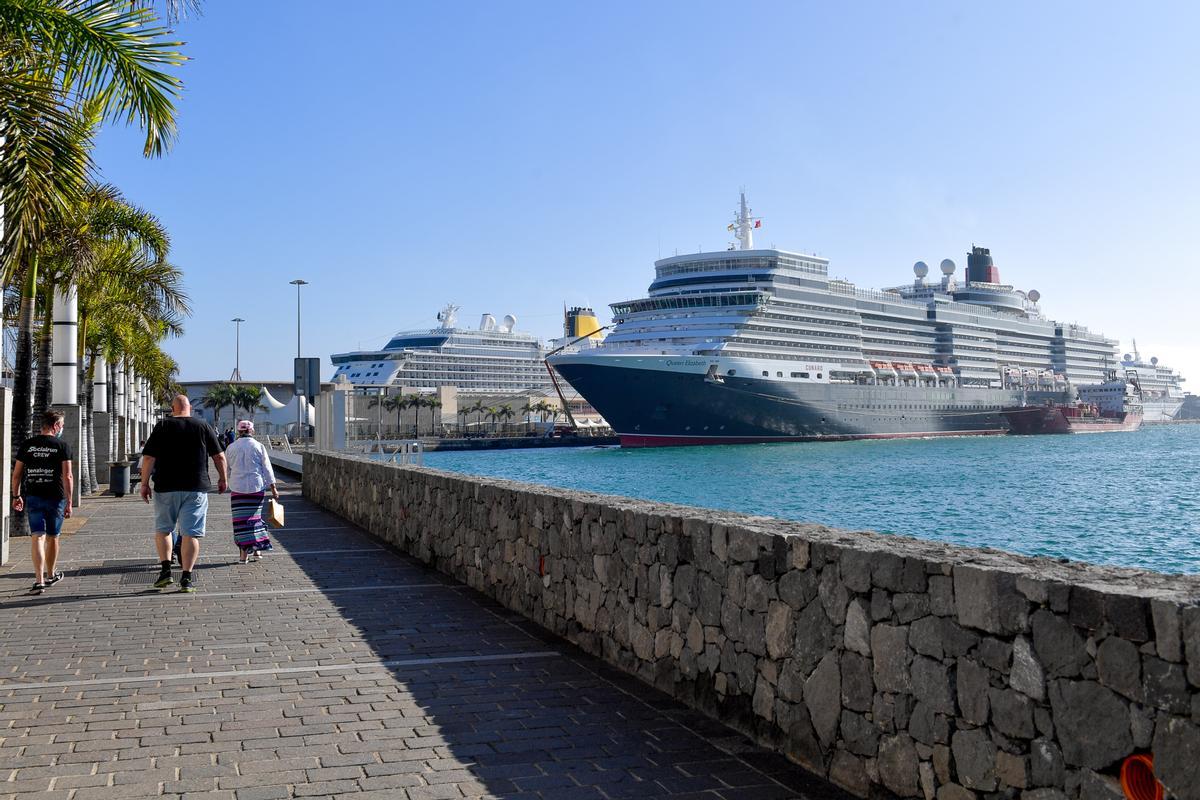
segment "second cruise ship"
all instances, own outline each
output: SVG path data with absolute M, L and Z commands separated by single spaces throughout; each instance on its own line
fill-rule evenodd
M 1074 324 L 1059 323 L 1042 315 L 1039 294 L 1004 284 L 987 248 L 972 247 L 964 281 L 959 284 L 953 260 L 941 261 L 939 280 L 928 282 L 929 267 L 917 261 L 913 283 L 881 291 L 862 289 L 847 281 L 828 277 L 828 260 L 813 255 L 753 247 L 753 232 L 762 222 L 751 215 L 744 193 L 732 225 L 738 243 L 725 251 L 671 257 L 657 261 L 647 297 L 612 304 L 613 329 L 603 344 L 588 350 L 550 356 L 551 365 L 605 417 L 626 447 L 1003 433 L 1007 428 L 1001 409 L 1025 403 L 1073 400 L 1073 387 L 1101 382 L 1116 361 L 1117 341 Z

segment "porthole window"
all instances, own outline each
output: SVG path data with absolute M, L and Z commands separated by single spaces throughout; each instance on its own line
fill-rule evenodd
M 769 371 L 764 370 L 763 372 L 762 370 L 762 376 L 765 377 L 769 377 Z
M 817 373 L 816 377 L 817 379 L 821 379 L 822 377 L 822 373 Z
M 736 370 L 734 369 L 730 369 L 726 372 L 728 376 L 735 376 L 736 374 Z
M 782 371 L 778 371 L 776 376 L 781 378 L 783 377 L 783 373 Z

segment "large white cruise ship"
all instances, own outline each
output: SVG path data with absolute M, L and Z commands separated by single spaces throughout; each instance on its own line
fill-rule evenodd
M 964 282 L 958 283 L 954 261 L 942 260 L 940 281 L 927 282 L 928 266 L 917 261 L 913 282 L 883 291 L 861 289 L 847 281 L 828 277 L 828 260 L 813 255 L 753 247 L 753 231 L 762 223 L 750 213 L 744 194 L 732 225 L 738 243 L 727 250 L 658 260 L 647 297 L 612 304 L 614 327 L 604 343 L 592 349 L 549 356 L 552 366 L 599 411 L 628 446 L 1000 433 L 1007 430 L 1001 408 L 1049 399 L 1071 400 L 1072 386 L 1102 382 L 1116 360 L 1117 341 L 1074 324 L 1057 322 L 1042 315 L 1039 293 L 1003 284 L 987 248 L 972 247 Z
M 537 336 L 515 330 L 517 319 L 509 314 L 498 323 L 491 314 L 482 314 L 478 329 L 459 327 L 457 323 L 458 306 L 448 304 L 437 316 L 438 328 L 399 332 L 382 349 L 334 354 L 330 358 L 336 368 L 332 380 L 344 377 L 353 385 L 380 386 L 400 386 L 429 392 L 441 386 L 454 386 L 463 394 L 503 394 L 549 390 L 552 385 L 544 360 L 546 351 Z
M 1172 368 L 1162 365 L 1157 357 L 1152 357 L 1145 362 L 1138 351 L 1136 340 L 1133 340 L 1133 354 L 1125 354 L 1120 365 L 1128 379 L 1134 379 L 1141 389 L 1144 421 L 1149 423 L 1168 422 L 1176 419 L 1183 405 L 1185 394 L 1181 385 L 1186 380 Z

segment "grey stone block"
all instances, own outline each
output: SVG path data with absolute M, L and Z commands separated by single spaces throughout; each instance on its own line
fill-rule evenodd
M 1164 716 L 1158 720 L 1153 743 L 1155 775 L 1172 796 L 1184 800 L 1197 800 L 1200 796 L 1200 727 L 1188 720 L 1180 717 Z
M 1060 748 L 1051 740 L 1044 738 L 1032 740 L 1030 747 L 1030 781 L 1032 786 L 1061 786 L 1065 773 L 1065 764 Z
M 1066 764 L 1103 770 L 1133 750 L 1128 706 L 1112 691 L 1092 681 L 1070 681 L 1061 679 L 1050 682 L 1049 695 L 1055 728 Z
M 1015 634 L 1024 629 L 1028 621 L 1029 601 L 1017 591 L 1015 575 L 961 564 L 955 566 L 953 572 L 957 620 L 964 626 L 995 634 Z
M 854 754 L 866 757 L 873 757 L 877 754 L 880 734 L 876 726 L 863 715 L 849 710 L 842 710 L 840 720 L 840 746 L 844 747 Z
M 926 703 L 936 712 L 951 715 L 955 713 L 954 689 L 949 668 L 941 662 L 922 656 L 916 656 L 910 666 L 910 672 L 913 695 L 918 701 Z
M 863 712 L 870 711 L 874 695 L 871 660 L 852 652 L 843 652 L 840 660 L 842 701 L 844 706 L 853 710 Z
M 844 633 L 844 645 L 847 649 L 864 656 L 870 656 L 870 623 L 866 606 L 861 599 L 855 599 L 848 605 Z
M 1084 639 L 1071 624 L 1057 615 L 1047 610 L 1036 611 L 1031 620 L 1032 641 L 1035 653 L 1049 678 L 1078 676 L 1084 667 L 1090 660 Z
M 1009 680 L 1009 684 L 1015 689 L 1036 700 L 1043 700 L 1045 696 L 1045 678 L 1044 671 L 1028 639 L 1023 636 L 1019 636 L 1014 640 L 1012 665 Z
M 1176 604 L 1156 599 L 1151 601 L 1151 609 L 1154 628 L 1155 645 L 1159 656 L 1164 659 L 1171 662 L 1179 662 L 1183 659 L 1182 636 L 1182 628 L 1179 609 Z
M 1142 656 L 1142 693 L 1146 704 L 1180 716 L 1189 714 L 1193 695 L 1188 692 L 1184 666 L 1148 656 Z
M 828 748 L 832 743 L 836 734 L 841 711 L 840 672 L 836 653 L 828 652 L 806 682 L 804 688 L 804 701 L 808 709 L 813 726 L 823 746 Z
M 1142 696 L 1141 677 L 1141 657 L 1135 645 L 1125 639 L 1114 636 L 1110 636 L 1100 643 L 1097 651 L 1096 662 L 1100 683 L 1131 699 L 1140 700 Z
M 881 782 L 890 790 L 901 797 L 910 797 L 917 796 L 920 790 L 919 779 L 918 758 L 912 739 L 908 735 L 882 736 L 878 748 L 878 768 Z
M 875 684 L 878 690 L 892 692 L 911 692 L 912 687 L 909 666 L 911 658 L 907 643 L 907 628 L 880 624 L 874 626 L 871 631 L 871 649 L 874 661 L 874 674 Z
M 1032 739 L 1036 733 L 1033 716 L 1033 703 L 1027 696 L 1014 690 L 992 688 L 989 692 L 992 722 L 1000 732 L 1010 737 L 1026 739 Z
M 990 708 L 989 689 L 990 678 L 987 668 L 970 659 L 959 658 L 957 662 L 957 700 L 962 718 L 969 723 L 982 726 L 988 722 Z
M 995 772 L 996 746 L 982 729 L 956 731 L 953 735 L 951 748 L 954 759 L 954 765 L 959 781 L 965 788 L 988 792 L 996 790 L 998 781 Z

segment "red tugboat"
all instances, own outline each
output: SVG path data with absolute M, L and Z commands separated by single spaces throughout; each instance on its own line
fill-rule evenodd
M 1111 372 L 1108 379 L 1103 383 L 1079 388 L 1079 400 L 1071 404 L 1053 403 L 1002 409 L 1002 413 L 1009 425 L 1011 433 L 1021 435 L 1060 434 L 1135 431 L 1141 427 L 1143 416 L 1139 387 L 1136 382 L 1119 379 Z

